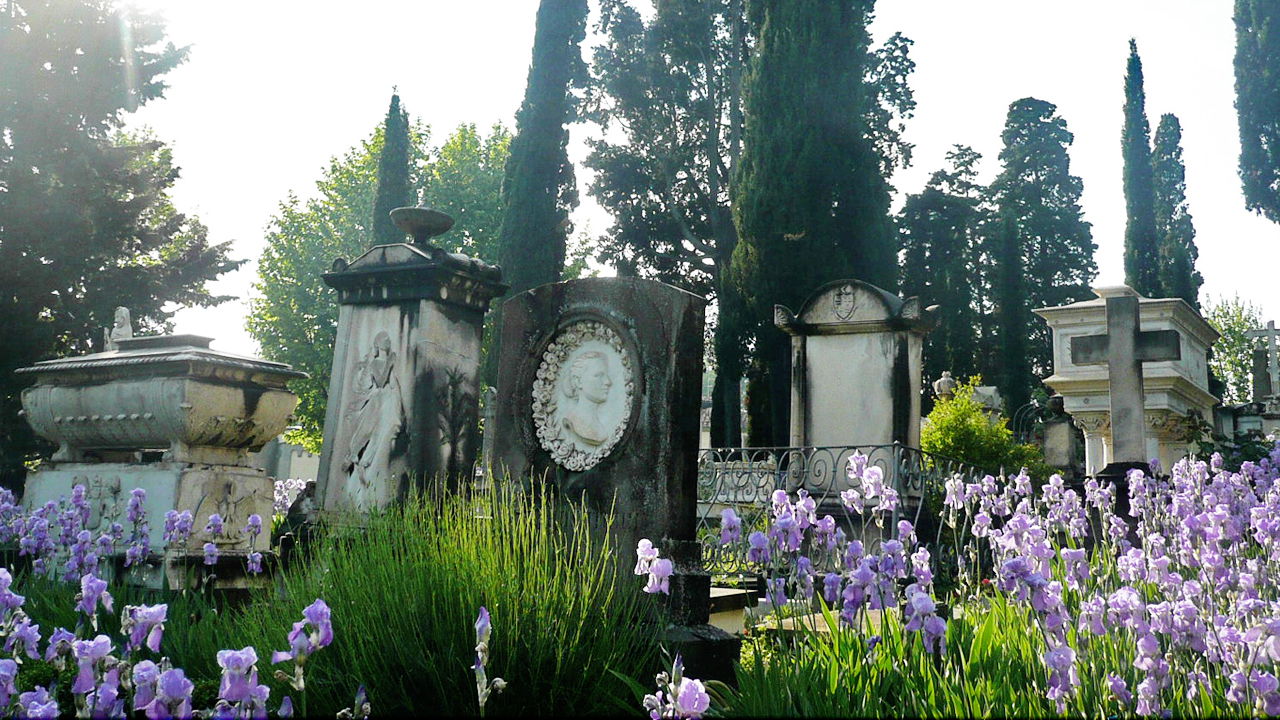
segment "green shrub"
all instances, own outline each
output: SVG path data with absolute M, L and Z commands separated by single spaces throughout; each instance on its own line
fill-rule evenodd
M 1002 468 L 1009 474 L 1017 473 L 1021 467 L 1026 467 L 1030 475 L 1038 479 L 1045 479 L 1056 470 L 1044 463 L 1042 451 L 1034 445 L 1016 443 L 1004 417 L 989 414 L 981 403 L 972 398 L 974 390 L 981 382 L 981 378 L 976 376 L 958 385 L 951 399 L 938 399 L 921 432 L 921 446 L 922 450 L 971 464 L 995 474 Z

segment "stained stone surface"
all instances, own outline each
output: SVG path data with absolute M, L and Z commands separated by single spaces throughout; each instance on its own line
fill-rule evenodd
M 338 291 L 339 316 L 317 485 L 317 503 L 323 511 L 364 510 L 383 507 L 403 496 L 413 484 L 441 477 L 455 479 L 472 475 L 478 449 L 477 425 L 478 413 L 477 377 L 483 319 L 490 300 L 504 290 L 499 269 L 472 258 L 414 244 L 378 245 L 351 263 L 339 260 L 323 280 Z
M 923 336 L 933 328 L 935 308 L 922 309 L 917 298 L 904 299 L 859 280 L 837 280 L 821 287 L 795 312 L 781 305 L 775 307 L 775 325 L 792 336 L 791 446 L 866 446 L 899 442 L 909 447 L 919 447 L 920 399 Z
M 541 286 L 507 300 L 503 307 L 502 352 L 494 418 L 494 473 L 552 483 L 562 495 L 585 498 L 591 508 L 600 513 L 613 512 L 620 545 L 627 553 L 642 536 L 662 547 L 665 541 L 694 540 L 696 505 L 696 465 L 702 364 L 704 299 L 662 283 L 632 278 L 591 278 Z

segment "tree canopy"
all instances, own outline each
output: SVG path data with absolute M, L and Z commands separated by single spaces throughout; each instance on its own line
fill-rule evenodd
M 1163 297 L 1180 297 L 1197 310 L 1201 307 L 1198 296 L 1203 280 L 1201 273 L 1194 267 L 1199 254 L 1195 242 L 1195 231 L 1186 198 L 1185 167 L 1182 160 L 1181 127 L 1178 118 L 1170 113 L 1162 116 L 1156 132 L 1152 157 L 1154 206 L 1158 244 L 1160 285 Z
M 1164 297 L 1166 293 L 1161 286 L 1161 281 L 1152 178 L 1152 164 L 1149 123 L 1145 111 L 1145 95 L 1143 71 L 1135 40 L 1131 39 L 1124 86 L 1125 90 L 1124 117 L 1122 136 L 1122 151 L 1124 162 L 1123 183 L 1126 206 L 1126 223 L 1124 263 L 1126 283 L 1145 297 Z
M 1280 222 L 1280 4 L 1270 0 L 1236 0 L 1234 11 L 1236 35 L 1236 49 L 1234 62 L 1236 103 L 1241 145 L 1239 168 L 1246 208 L 1259 213 L 1274 222 Z
M 1083 186 L 1080 177 L 1071 174 L 1068 149 L 1074 139 L 1054 104 L 1034 98 L 1024 98 L 1011 103 L 1002 135 L 1003 147 L 999 157 L 1003 169 L 987 191 L 994 211 L 985 233 L 984 265 L 990 272 L 998 354 L 993 360 L 998 385 L 1010 415 L 1029 400 L 1031 391 L 1051 370 L 1051 340 L 1045 324 L 1030 313 L 1033 308 L 1065 304 L 1091 297 L 1090 284 L 1097 273 L 1090 224 L 1083 219 L 1079 202 Z
M 167 195 L 179 174 L 168 148 L 147 132 L 124 133 L 121 129 L 127 113 L 164 95 L 164 76 L 186 59 L 186 51 L 166 42 L 163 25 L 152 15 L 123 11 L 107 0 L 10 0 L 0 19 L 0 308 L 6 324 L 6 341 L 0 352 L 0 475 L 12 485 L 39 446 L 19 414 L 22 381 L 12 371 L 39 360 L 102 349 L 103 328 L 111 325 L 115 306 L 127 306 L 141 332 L 164 330 L 177 307 L 214 304 L 228 298 L 212 296 L 206 283 L 240 264 L 229 259 L 226 245 L 211 245 L 199 220 L 179 212 Z
M 414 205 L 416 198 L 411 182 L 412 168 L 409 114 L 401 107 L 399 94 L 393 93 L 384 125 L 383 146 L 380 152 L 375 197 L 371 220 L 373 244 L 389 244 L 404 241 L 404 233 L 394 226 L 389 213 L 396 208 Z
M 266 358 L 288 363 L 312 376 L 289 386 L 301 397 L 296 415 L 299 428 L 286 437 L 316 453 L 320 446 L 337 324 L 338 306 L 332 292 L 320 279 L 337 257 L 355 258 L 373 243 L 372 218 L 386 125 L 382 125 L 342 156 L 333 158 L 317 183 L 315 196 L 304 201 L 292 194 L 282 202 L 269 227 L 246 327 L 258 342 Z M 430 148 L 428 127 L 412 123 L 407 130 L 412 204 L 422 198 L 425 204 L 450 213 L 455 219 L 455 229 L 435 240 L 450 250 L 463 252 L 492 262 L 497 254 L 495 220 L 501 213 L 500 185 L 510 133 L 499 124 L 486 136 L 479 135 L 473 125 L 460 125 L 437 149 Z
M 1260 328 L 1263 322 L 1261 308 L 1237 295 L 1223 297 L 1207 302 L 1203 317 L 1221 334 L 1219 340 L 1215 342 L 1209 359 L 1210 371 L 1224 383 L 1222 402 L 1228 404 L 1247 402 L 1252 398 L 1252 352 L 1255 341 L 1247 336 L 1248 331 Z

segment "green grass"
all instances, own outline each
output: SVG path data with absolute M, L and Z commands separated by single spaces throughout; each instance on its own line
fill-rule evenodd
M 241 607 L 220 609 L 197 594 L 159 596 L 115 587 L 117 610 L 127 602 L 167 600 L 171 606 L 162 650 L 200 686 L 217 682 L 216 650 L 251 645 L 258 651 L 260 680 L 273 686 L 271 708 L 288 692 L 303 712 L 297 693 L 271 678 L 270 652 L 287 648 L 285 636 L 306 605 L 321 597 L 331 606 L 336 640 L 307 663 L 306 715 L 330 716 L 350 704 L 358 685 L 366 685 L 375 713 L 391 715 L 476 715 L 473 625 L 480 605 L 488 607 L 493 621 L 488 677 L 500 676 L 509 683 L 505 692 L 491 696 L 485 710 L 489 716 L 613 714 L 633 702 L 626 684 L 609 670 L 634 678 L 649 678 L 659 667 L 659 627 L 654 599 L 641 593 L 639 579 L 620 570 L 620 550 L 604 530 L 609 522 L 540 493 L 522 493 L 505 486 L 484 493 L 419 497 L 356 524 L 337 523 L 319 529 L 304 556 Z M 28 610 L 46 634 L 55 626 L 74 627 L 73 587 L 27 579 L 17 591 L 29 593 Z M 114 630 L 116 620 L 105 621 L 103 630 Z

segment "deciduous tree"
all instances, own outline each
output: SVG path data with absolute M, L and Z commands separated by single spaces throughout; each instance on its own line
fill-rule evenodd
M 206 283 L 240 264 L 228 259 L 226 245 L 210 245 L 204 225 L 177 210 L 167 195 L 179 173 L 166 146 L 147 133 L 121 133 L 126 114 L 164 94 L 164 76 L 186 58 L 186 51 L 165 42 L 164 29 L 157 17 L 122 10 L 107 0 L 10 0 L 0 7 L 0 315 L 5 321 L 5 341 L 0 348 L 0 477 L 11 486 L 20 480 L 23 462 L 33 458 L 39 445 L 19 414 L 22 379 L 13 375 L 15 369 L 46 358 L 102 350 L 103 327 L 111 325 L 114 306 L 128 306 L 141 332 L 165 330 L 176 306 L 209 305 L 227 299 L 210 294 Z

